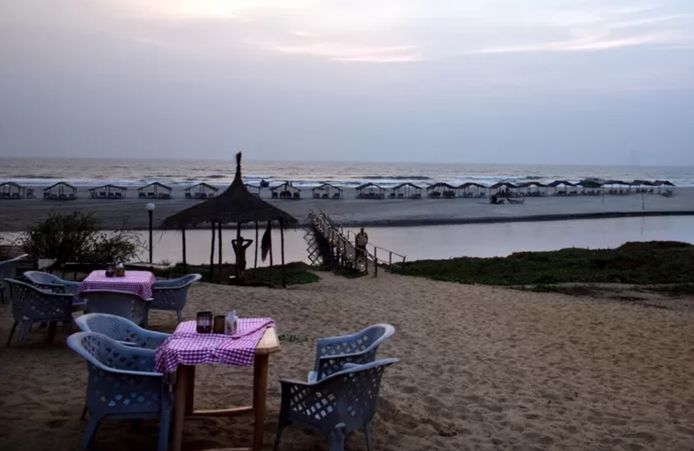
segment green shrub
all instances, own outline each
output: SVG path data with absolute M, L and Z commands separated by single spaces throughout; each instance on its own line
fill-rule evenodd
M 35 260 L 42 258 L 54 259 L 57 267 L 69 262 L 88 263 L 97 263 L 112 262 L 119 257 L 126 260 L 136 257 L 141 245 L 137 236 L 124 230 L 117 230 L 113 232 L 102 232 L 100 223 L 92 214 L 77 212 L 67 214 L 52 214 L 44 221 L 28 227 L 27 231 L 18 238 L 18 245 Z

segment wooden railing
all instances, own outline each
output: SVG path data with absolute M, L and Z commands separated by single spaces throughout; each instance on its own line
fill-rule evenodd
M 374 276 L 378 275 L 378 265 L 387 267 L 406 262 L 406 256 L 385 248 L 371 244 L 367 244 L 365 253 L 356 248 L 352 231 L 345 229 L 322 211 L 316 213 L 312 211 L 309 214 L 309 222 L 314 234 L 315 249 L 309 249 L 310 254 L 320 247 L 324 248 L 323 253 L 328 255 L 323 255 L 323 262 L 330 261 L 339 266 L 349 266 L 368 273 L 372 267 Z M 359 254 L 365 254 L 362 260 Z

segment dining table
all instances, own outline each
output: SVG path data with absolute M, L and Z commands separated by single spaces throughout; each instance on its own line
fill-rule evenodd
M 264 426 L 266 411 L 267 378 L 270 355 L 281 351 L 274 321 L 270 318 L 239 318 L 235 333 L 230 335 L 215 333 L 198 333 L 196 329 L 196 321 L 185 321 L 179 324 L 173 334 L 158 347 L 155 354 L 155 370 L 170 376 L 175 375 L 173 424 L 172 431 L 172 451 L 180 451 L 183 443 L 183 430 L 186 419 L 197 417 L 227 417 L 253 413 L 254 419 L 252 447 L 232 449 L 262 451 Z M 194 409 L 194 387 L 196 366 L 211 365 L 242 366 L 253 366 L 252 404 L 218 409 Z
M 135 293 L 145 299 L 151 299 L 153 295 L 153 291 L 152 287 L 156 279 L 153 273 L 149 271 L 131 270 L 126 270 L 124 276 L 107 276 L 105 270 L 94 270 L 82 281 L 77 293 L 79 295 L 81 292 L 89 290 L 110 290 L 125 291 Z

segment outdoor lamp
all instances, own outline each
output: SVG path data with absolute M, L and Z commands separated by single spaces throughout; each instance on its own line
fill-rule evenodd
M 149 219 L 149 263 L 152 264 L 153 258 L 153 213 L 155 209 L 155 204 L 150 202 L 151 203 L 147 203 L 145 207 L 148 213 Z

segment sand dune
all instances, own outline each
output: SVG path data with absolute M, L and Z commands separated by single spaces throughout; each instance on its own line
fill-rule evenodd
M 270 361 L 269 413 L 266 424 L 266 448 L 271 449 L 279 403 L 279 376 L 302 378 L 311 367 L 316 337 L 349 332 L 375 322 L 390 322 L 398 329 L 394 338 L 382 346 L 380 356 L 397 356 L 403 361 L 386 373 L 375 431 L 376 450 L 470 449 L 691 449 L 694 438 L 694 364 L 690 363 L 694 345 L 693 312 L 640 307 L 617 302 L 448 283 L 383 274 L 376 278 L 346 279 L 321 272 L 322 282 L 283 290 L 219 286 L 203 284 L 192 289 L 186 317 L 204 308 L 221 312 L 234 307 L 244 316 L 273 316 L 281 333 L 307 339 L 303 342 L 284 342 L 282 351 Z M 73 449 L 78 446 L 84 423 L 79 420 L 84 394 L 86 371 L 83 361 L 65 347 L 63 334 L 52 346 L 42 342 L 42 333 L 36 330 L 27 346 L 0 350 L 0 448 L 4 450 L 35 449 Z M 250 370 L 206 366 L 198 371 L 198 404 L 213 407 L 250 399 Z M 185 450 L 247 444 L 250 437 L 250 418 L 191 420 L 184 432 Z M 156 443 L 156 424 L 135 426 L 114 422 L 99 429 L 95 450 L 152 449 Z M 323 439 L 305 434 L 299 427 L 286 430 L 282 450 L 326 450 Z M 172 330 L 176 315 L 155 312 L 150 320 L 154 328 Z M 0 336 L 5 338 L 11 324 L 9 307 L 0 305 Z M 347 450 L 365 450 L 363 434 L 349 436 Z

